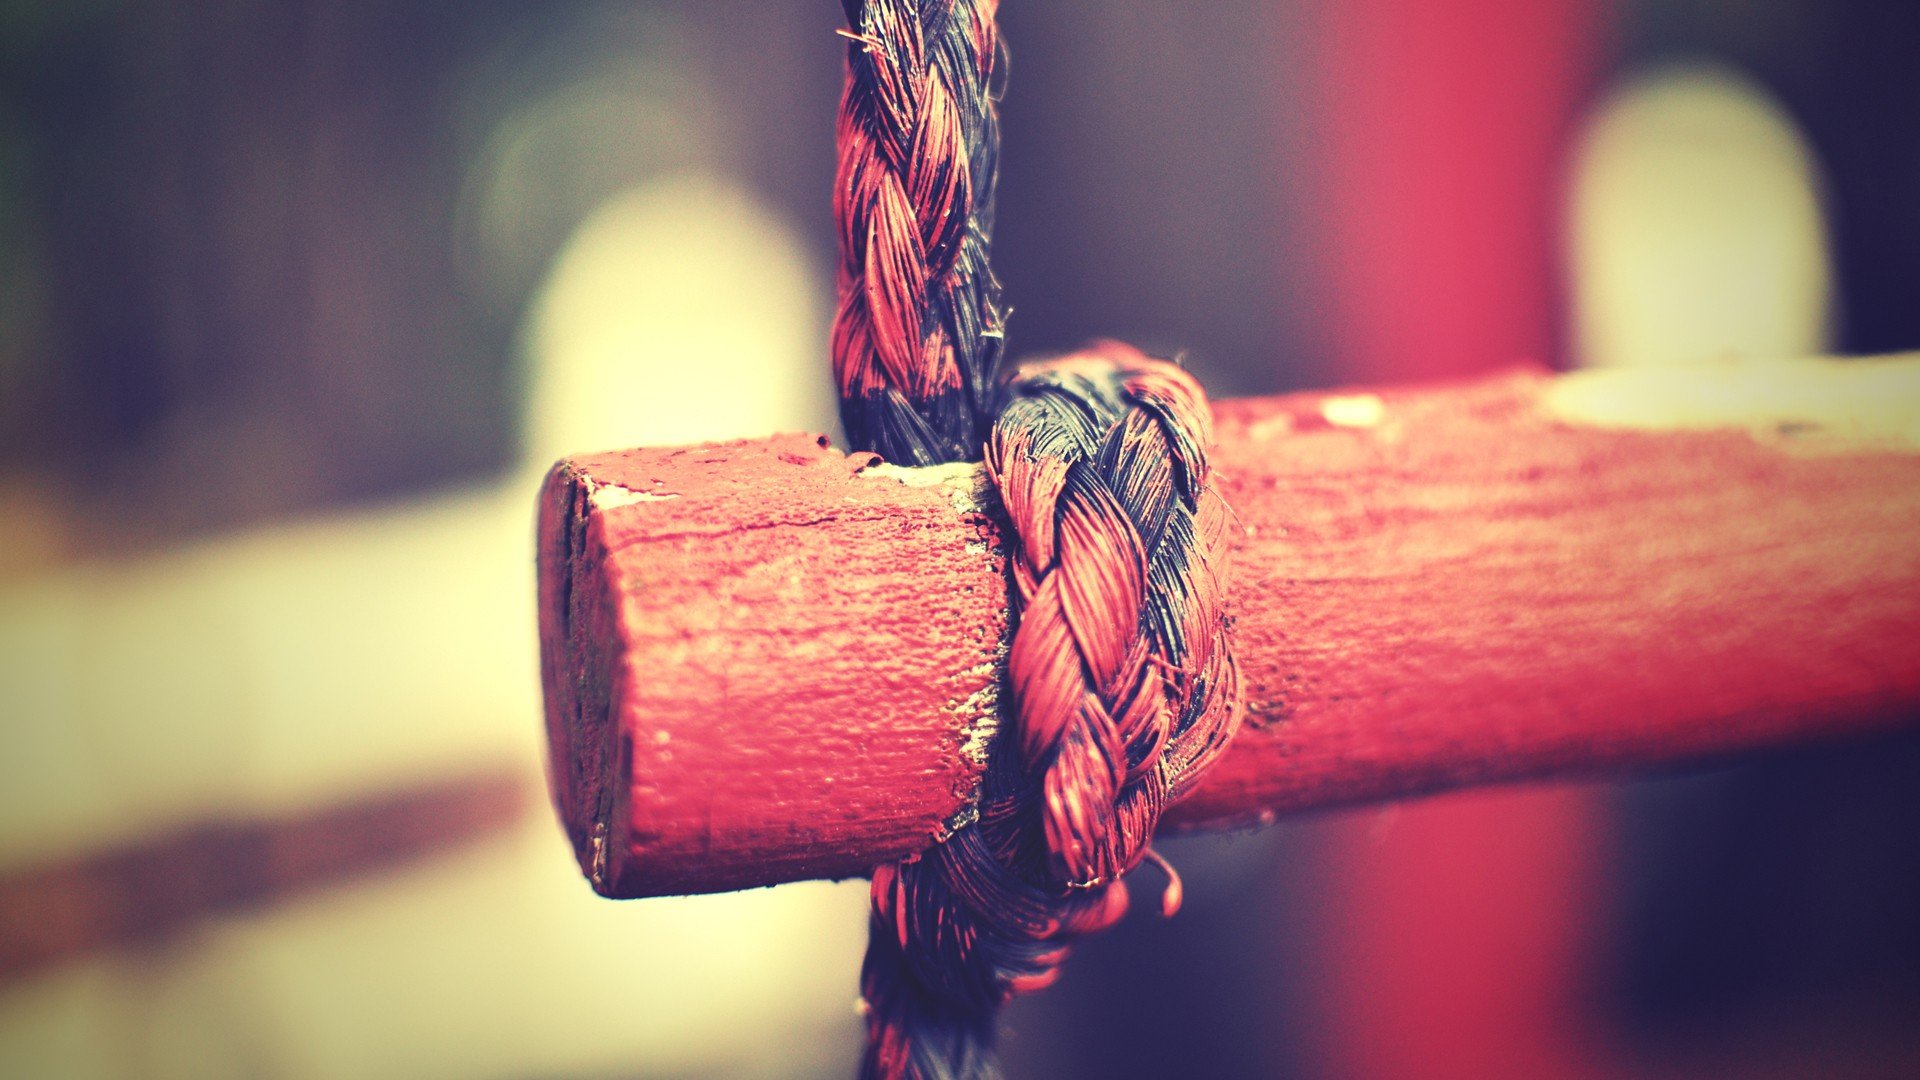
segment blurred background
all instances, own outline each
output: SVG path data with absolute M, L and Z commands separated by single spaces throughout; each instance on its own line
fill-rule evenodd
M 843 53 L 832 0 L 502 3 L 0 1 L 0 1075 L 28 1077 L 847 1077 L 866 893 L 859 881 L 616 905 L 582 883 L 544 799 L 532 604 L 531 505 L 543 466 L 570 451 L 833 427 L 824 351 L 832 288 L 832 131 Z M 1011 64 L 996 264 L 1009 292 L 1015 353 L 1063 349 L 1097 334 L 1185 355 L 1216 396 L 1470 375 L 1517 364 L 1641 364 L 1920 348 L 1920 17 L 1909 0 L 1048 0 L 1004 9 Z M 1080 948 L 1061 985 L 1011 1009 L 1006 1053 L 1012 1077 L 1920 1076 L 1920 741 L 1910 737 L 1786 754 L 1677 778 L 1462 794 L 1166 845 L 1188 879 L 1188 908 L 1171 923 L 1143 915 Z

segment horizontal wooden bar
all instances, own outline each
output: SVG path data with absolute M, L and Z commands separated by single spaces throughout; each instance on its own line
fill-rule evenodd
M 246 912 L 432 858 L 507 829 L 523 818 L 531 793 L 518 772 L 468 775 L 276 818 L 211 820 L 90 855 L 0 871 L 0 974 L 0 989 L 58 963 L 99 950 L 156 946 L 213 918 Z
M 1715 368 L 1696 372 L 1515 373 L 1455 386 L 1308 394 L 1218 403 L 1217 477 L 1241 524 L 1230 574 L 1246 711 L 1240 738 L 1199 791 L 1167 815 L 1171 828 L 1251 825 L 1291 811 L 1526 778 L 1617 773 L 1914 722 L 1920 688 L 1920 361 L 1900 359 Z M 584 870 L 599 892 L 624 897 L 727 890 L 808 878 L 849 876 L 923 848 L 969 818 L 994 720 L 1007 599 L 991 496 L 972 467 L 906 471 L 831 450 L 820 437 L 789 436 L 754 442 L 577 456 L 555 466 L 541 497 L 539 562 L 543 664 L 556 803 Z

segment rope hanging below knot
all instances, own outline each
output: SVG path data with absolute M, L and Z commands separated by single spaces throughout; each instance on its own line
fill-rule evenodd
M 1123 876 L 1145 858 L 1162 808 L 1187 792 L 1228 743 L 1238 723 L 1237 680 L 1220 589 L 1228 511 L 1207 483 L 1208 408 L 1198 386 L 1184 370 L 1110 342 L 1077 355 L 1021 366 L 1004 385 L 986 459 L 1015 538 L 1010 555 L 1016 623 L 1007 658 L 1008 710 L 989 760 L 978 820 L 920 858 L 874 871 L 870 944 L 861 982 L 870 1033 L 862 1074 L 879 1079 L 994 1076 L 991 1047 L 997 1011 L 1012 995 L 1052 983 L 1072 937 L 1112 925 L 1128 908 Z M 1168 915 L 1179 902 L 1175 877 L 1162 903 Z

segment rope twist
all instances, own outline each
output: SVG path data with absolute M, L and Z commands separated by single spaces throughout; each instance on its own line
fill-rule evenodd
M 875 1079 L 996 1076 L 991 1055 L 994 1019 L 1007 999 L 1052 983 L 1072 937 L 1111 925 L 1129 905 L 1122 877 L 1145 857 L 1162 808 L 1188 791 L 1227 744 L 1238 724 L 1237 680 L 1219 588 L 1228 512 L 1207 483 L 1208 409 L 1198 386 L 1184 370 L 1112 342 L 1077 355 L 1022 366 L 1007 382 L 985 455 L 1015 540 L 1010 555 L 1016 623 L 1006 662 L 1011 725 L 991 750 L 979 820 L 920 858 L 874 871 L 870 944 L 861 982 L 870 1036 L 862 1075 Z M 1171 869 L 1163 911 L 1177 909 L 1180 889 Z
M 872 1080 L 976 1080 L 999 1075 L 991 1051 L 998 1009 L 1015 994 L 1051 984 L 1073 938 L 1113 924 L 1129 905 L 1123 876 L 1145 859 L 1162 809 L 1187 791 L 1225 746 L 1238 722 L 1237 680 L 1219 588 L 1227 511 L 1206 484 L 1210 418 L 1202 391 L 1184 370 L 1114 343 L 1019 368 L 995 387 L 1006 318 L 988 259 L 997 169 L 998 0 L 846 0 L 847 76 L 838 123 L 839 299 L 830 342 L 844 423 L 851 445 L 915 467 L 984 456 L 1010 525 L 1014 633 L 1008 649 L 1003 735 L 992 743 L 976 821 L 920 856 L 874 870 L 869 947 L 861 975 L 869 1038 L 861 1073 Z M 1179 905 L 1179 880 L 1169 869 L 1163 911 Z
M 851 444 L 907 466 L 976 459 L 983 435 L 992 375 L 1000 357 L 1004 322 L 999 289 L 988 262 L 997 169 L 998 128 L 994 82 L 1000 64 L 994 0 L 846 0 L 847 76 L 839 117 L 835 209 L 840 228 L 839 303 L 830 340 L 844 423 Z

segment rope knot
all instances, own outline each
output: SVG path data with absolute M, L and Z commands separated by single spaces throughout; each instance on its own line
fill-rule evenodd
M 919 859 L 875 871 L 872 943 L 862 978 L 870 1034 L 866 1076 L 915 1077 L 990 1075 L 991 1018 L 1010 996 L 1052 983 L 1072 937 L 1112 925 L 1128 908 L 1123 876 L 1152 855 L 1149 844 L 1163 808 L 1191 788 L 1226 745 L 1238 723 L 1237 676 L 1221 594 L 1228 511 L 1206 481 L 1210 418 L 1204 395 L 1186 371 L 1117 343 L 1102 342 L 1067 357 L 1021 365 L 1003 383 L 985 457 L 1008 520 L 1015 623 L 1006 663 L 1006 734 L 991 751 L 978 821 Z M 1170 870 L 1163 911 L 1178 907 L 1179 884 Z M 949 1072 L 956 1061 L 977 1063 L 978 1071 Z
M 1219 603 L 1218 557 L 1225 528 L 1225 506 L 1206 486 L 1205 446 L 1211 439 L 1210 418 L 1200 388 L 1184 370 L 1109 341 L 1076 355 L 1016 368 L 988 443 L 987 462 L 1018 540 L 1011 563 L 1020 605 L 1007 665 L 1022 765 L 1042 776 L 1041 816 L 1051 878 L 1069 886 L 1091 886 L 1117 879 L 1141 860 L 1161 809 L 1224 742 L 1232 728 L 1233 670 Z
M 990 1052 L 996 1011 L 1010 996 L 1052 983 L 1072 937 L 1112 925 L 1128 908 L 1123 877 L 1146 858 L 1162 808 L 1188 791 L 1237 726 L 1236 679 L 1219 588 L 1227 512 L 1208 484 L 1209 413 L 1203 393 L 1186 371 L 1114 342 L 1097 343 L 1074 355 L 1020 366 L 996 386 L 1006 317 L 988 258 L 998 157 L 997 78 L 1005 64 L 995 23 L 998 0 L 844 0 L 847 77 L 838 124 L 839 305 L 830 342 L 849 442 L 913 467 L 984 456 L 1008 518 L 1014 630 L 1006 662 L 1004 735 L 990 749 L 977 822 L 920 856 L 873 872 L 870 943 L 861 978 L 869 1038 L 862 1074 L 873 1078 L 973 1079 L 997 1075 Z M 1178 908 L 1180 883 L 1169 866 L 1162 911 Z

